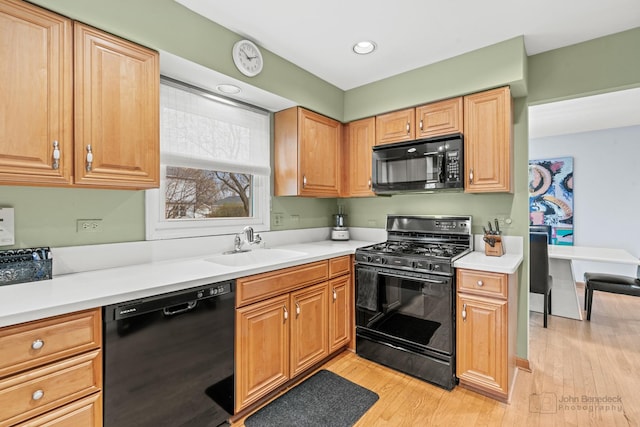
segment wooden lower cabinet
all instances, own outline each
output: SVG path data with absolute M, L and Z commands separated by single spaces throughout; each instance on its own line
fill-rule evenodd
M 0 427 L 21 426 L 102 426 L 101 390 L 102 386 L 101 311 L 97 309 L 89 310 L 7 327 L 0 329 L 0 397 Z
M 517 289 L 515 275 L 459 269 L 457 273 L 456 330 L 456 371 L 461 385 L 502 401 L 508 402 L 515 377 L 516 363 L 516 301 Z
M 276 297 L 241 308 L 236 311 L 236 362 L 235 407 L 236 413 L 242 408 L 254 402 L 267 393 L 286 383 L 289 378 L 289 330 L 290 300 L 288 295 Z
M 303 283 L 308 276 L 297 274 L 298 270 L 318 272 L 319 262 L 284 269 L 276 273 L 270 272 L 238 279 L 237 289 L 245 288 L 244 295 L 252 295 L 249 300 L 254 301 L 260 298 L 260 293 L 251 288 L 264 289 L 265 299 L 257 302 L 246 303 L 247 299 L 237 294 L 235 353 L 236 364 L 235 373 L 235 414 L 239 413 L 311 368 L 335 352 L 347 346 L 351 341 L 352 309 L 350 256 L 324 261 L 325 277 L 317 279 L 315 284 Z M 271 296 L 277 286 L 288 290 L 281 295 Z M 290 289 L 296 283 L 301 283 L 298 289 Z
M 352 288 L 351 284 L 352 278 L 351 274 L 329 281 L 329 352 L 331 353 L 349 344 L 352 338 L 352 325 L 353 309 Z
M 97 393 L 55 410 L 49 412 L 44 415 L 34 418 L 23 423 L 18 424 L 17 427 L 78 427 L 101 426 L 103 416 L 101 395 Z

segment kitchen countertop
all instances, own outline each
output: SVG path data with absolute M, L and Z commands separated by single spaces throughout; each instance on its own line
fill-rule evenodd
M 483 251 L 475 251 L 457 260 L 453 264 L 455 268 L 460 268 L 485 271 L 500 273 L 512 274 L 516 272 L 523 260 L 523 255 L 520 253 L 507 253 L 500 257 L 488 256 L 487 257 Z
M 213 254 L 196 258 L 187 258 L 149 263 L 62 275 L 49 280 L 0 286 L 0 327 L 72 312 L 190 288 L 217 282 L 345 255 L 353 254 L 356 248 L 373 242 L 351 240 L 346 242 L 326 241 L 287 245 L 278 248 L 304 252 L 300 257 L 272 262 L 265 262 L 254 264 L 248 267 L 236 267 L 226 266 L 207 261 Z
M 285 249 L 304 253 L 298 257 L 237 267 L 221 265 L 208 261 L 214 254 L 202 256 L 160 261 L 60 275 L 50 280 L 0 286 L 0 327 L 136 299 L 208 284 L 341 256 L 353 254 L 356 248 L 375 243 L 371 241 L 353 240 L 343 242 L 323 240 L 315 242 L 282 245 L 272 249 Z M 454 267 L 506 273 L 514 273 L 522 261 L 522 254 L 507 254 L 501 257 L 486 257 L 483 252 L 472 252 L 454 263 Z

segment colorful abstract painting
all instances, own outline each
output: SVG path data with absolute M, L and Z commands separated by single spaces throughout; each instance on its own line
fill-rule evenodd
M 529 160 L 529 195 L 530 225 L 548 225 L 552 227 L 552 239 L 550 244 L 561 245 L 573 245 L 573 157 L 565 157 L 552 159 L 534 160 Z

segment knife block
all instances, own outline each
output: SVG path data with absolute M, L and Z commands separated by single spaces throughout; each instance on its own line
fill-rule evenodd
M 495 243 L 493 247 L 485 241 L 485 256 L 495 256 L 499 257 L 504 255 L 505 253 L 503 244 L 502 239 L 500 235 L 485 235 L 485 237 L 495 239 Z

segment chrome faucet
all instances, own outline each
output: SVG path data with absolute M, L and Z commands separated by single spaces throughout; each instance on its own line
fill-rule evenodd
M 234 247 L 233 252 L 243 252 L 251 250 L 249 249 L 242 249 L 242 247 L 245 242 L 248 244 L 260 244 L 262 241 L 260 234 L 254 234 L 253 227 L 247 226 L 243 228 L 242 232 L 235 235 L 234 240 Z

